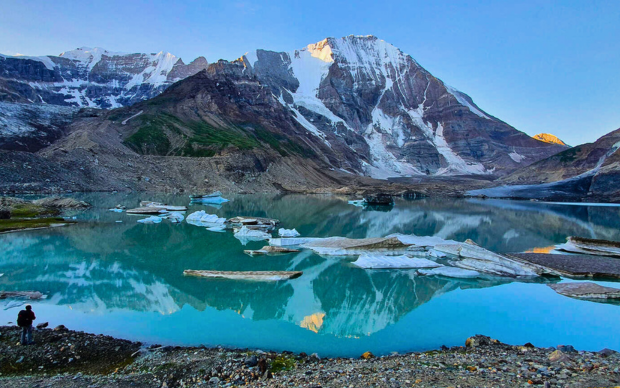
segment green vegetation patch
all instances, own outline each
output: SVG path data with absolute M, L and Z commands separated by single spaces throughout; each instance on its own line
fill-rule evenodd
M 53 226 L 55 224 L 62 224 L 75 223 L 72 221 L 67 221 L 62 218 L 53 217 L 51 218 L 23 219 L 4 219 L 0 220 L 0 233 L 24 229 L 35 228 L 45 228 Z
M 141 117 L 141 124 L 138 131 L 126 138 L 123 144 L 135 151 L 142 154 L 167 155 L 171 149 L 171 144 L 165 132 L 166 128 L 179 131 L 175 126 L 175 122 L 167 115 L 162 114 L 158 115 L 144 115 Z
M 125 139 L 123 143 L 131 149 L 141 154 L 181 156 L 194 157 L 211 157 L 227 147 L 234 147 L 240 150 L 248 150 L 267 145 L 282 156 L 296 154 L 306 157 L 314 157 L 315 153 L 289 139 L 282 134 L 274 133 L 254 124 L 238 125 L 230 125 L 222 127 L 216 127 L 204 121 L 197 120 L 189 121 L 184 121 L 169 113 L 160 112 L 156 114 L 144 114 L 138 117 L 140 125 L 137 131 Z M 182 145 L 174 149 L 169 136 L 178 136 Z
M 276 373 L 282 371 L 286 371 L 294 369 L 296 366 L 296 362 L 294 358 L 284 355 L 279 355 L 270 363 L 270 368 L 273 373 Z
M 250 136 L 248 132 L 244 129 L 232 126 L 225 128 L 216 128 L 206 122 L 200 121 L 192 121 L 184 125 L 191 130 L 192 136 L 188 138 L 188 142 L 204 146 L 210 146 L 218 149 L 222 149 L 229 146 L 233 146 L 243 150 L 248 150 L 259 146 L 260 144 Z
M 48 208 L 30 203 L 19 203 L 17 204 L 13 204 L 9 207 L 11 218 L 30 218 L 46 216 L 56 216 L 60 214 L 60 210 Z
M 558 159 L 559 159 L 560 162 L 565 163 L 569 163 L 577 159 L 577 154 L 581 152 L 581 148 L 582 147 L 578 146 L 561 152 L 553 156 L 553 158 Z

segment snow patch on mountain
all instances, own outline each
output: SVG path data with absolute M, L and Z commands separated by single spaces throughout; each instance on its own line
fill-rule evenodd
M 64 52 L 59 55 L 61 57 L 76 61 L 88 68 L 89 71 L 98 63 L 102 60 L 103 55 L 110 56 L 119 56 L 126 55 L 125 53 L 117 52 L 111 52 L 100 47 L 92 48 L 86 47 L 82 47 L 77 49 Z
M 460 104 L 466 106 L 470 111 L 479 116 L 490 120 L 492 119 L 478 109 L 468 101 L 463 93 L 452 87 L 446 84 L 444 84 L 448 92 L 454 96 Z
M 521 163 L 525 158 L 525 157 L 521 155 L 514 151 L 510 153 L 509 156 L 512 160 L 518 163 Z
M 7 58 L 11 58 L 24 59 L 37 61 L 43 63 L 47 69 L 52 70 L 53 70 L 56 65 L 55 64 L 51 59 L 49 56 L 34 56 L 18 55 L 12 56 L 8 55 L 0 54 L 0 57 Z

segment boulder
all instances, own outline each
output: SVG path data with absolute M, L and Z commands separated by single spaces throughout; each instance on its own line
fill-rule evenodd
M 551 353 L 548 357 L 549 361 L 552 362 L 566 362 L 570 361 L 570 358 L 564 353 L 560 350 L 555 350 L 555 351 Z
M 598 352 L 599 355 L 605 358 L 610 356 L 618 354 L 618 352 L 617 351 L 606 348 Z
M 244 362 L 247 367 L 253 367 L 258 365 L 258 360 L 256 356 L 254 355 L 253 355 L 246 357 L 246 358 Z
M 488 346 L 492 344 L 492 340 L 490 337 L 482 335 L 475 335 L 475 336 L 467 338 L 465 345 L 467 347 L 473 348 L 483 346 Z
M 370 359 L 376 357 L 369 351 L 366 352 L 361 355 L 361 359 Z

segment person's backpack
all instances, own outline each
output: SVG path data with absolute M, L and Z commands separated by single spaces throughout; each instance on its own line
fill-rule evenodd
M 29 316 L 28 312 L 25 310 L 21 310 L 18 314 L 17 323 L 19 327 L 25 327 L 31 325 L 32 323 Z

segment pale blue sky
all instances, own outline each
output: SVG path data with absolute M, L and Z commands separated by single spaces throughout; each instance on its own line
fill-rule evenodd
M 131 1 L 0 0 L 0 53 L 34 55 L 55 54 L 82 46 L 103 47 L 112 51 L 137 52 L 169 51 L 188 62 L 201 54 L 211 62 L 221 58 L 234 59 L 255 48 L 290 51 L 330 36 L 363 35 L 372 34 L 402 49 L 438 78 L 470 95 L 481 108 L 527 133 L 551 132 L 573 145 L 592 141 L 620 125 L 620 0 L 544 1 L 379 1 L 361 0 L 342 2 L 334 0 L 299 1 L 291 0 L 263 1 Z

